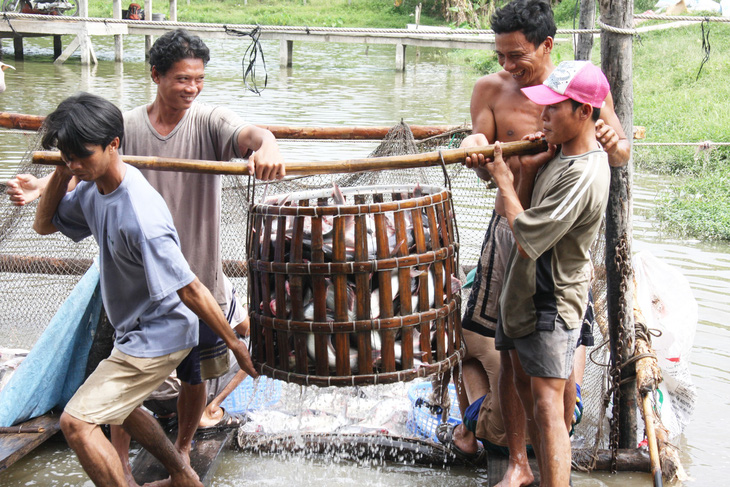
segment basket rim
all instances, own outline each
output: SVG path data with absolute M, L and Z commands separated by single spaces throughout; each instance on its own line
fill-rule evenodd
M 342 376 L 330 376 L 310 375 L 284 371 L 273 367 L 265 363 L 258 363 L 254 359 L 254 364 L 262 375 L 289 383 L 295 383 L 308 386 L 315 385 L 323 387 L 337 386 L 335 387 L 349 386 L 385 384 L 397 382 L 406 382 L 419 377 L 424 377 L 435 374 L 439 374 L 451 370 L 464 356 L 466 352 L 463 342 L 460 348 L 444 359 L 438 362 L 430 364 L 422 364 L 411 369 L 390 372 Z
M 279 195 L 275 200 L 253 205 L 251 215 L 310 216 L 326 216 L 372 214 L 431 206 L 441 203 L 449 198 L 449 191 L 445 188 L 431 185 L 419 186 L 425 194 L 423 196 L 381 203 L 365 204 L 351 204 L 327 206 L 310 206 L 282 205 L 296 201 L 307 200 L 332 197 L 332 188 L 304 191 Z M 387 185 L 357 186 L 341 189 L 343 195 L 352 195 L 356 196 L 385 193 L 398 193 L 415 189 L 417 185 Z

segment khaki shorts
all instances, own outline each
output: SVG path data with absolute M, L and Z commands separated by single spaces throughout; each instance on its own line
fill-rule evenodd
M 486 233 L 481 251 L 481 255 L 477 267 L 475 279 L 467 303 L 462 323 L 462 328 L 493 337 L 495 333 L 498 315 L 498 306 L 510 253 L 514 242 L 514 237 L 507 219 L 494 212 Z
M 77 391 L 65 407 L 64 411 L 75 418 L 91 424 L 107 424 L 120 425 L 175 369 L 182 360 L 187 356 L 191 349 L 186 349 L 163 356 L 151 358 L 132 357 L 114 348 L 109 358 L 103 360 Z
M 500 353 L 495 348 L 494 339 L 465 329 L 463 335 L 467 350 L 465 360 L 472 358 L 479 362 L 487 375 L 489 383 L 489 390 L 480 407 L 475 433 L 478 438 L 482 438 L 500 446 L 507 446 L 507 441 L 498 394 L 498 383 L 501 364 Z

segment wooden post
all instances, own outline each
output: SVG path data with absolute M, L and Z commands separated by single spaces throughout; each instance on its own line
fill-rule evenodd
M 152 21 L 152 0 L 144 0 L 144 15 L 146 21 Z M 153 39 L 151 35 L 145 35 L 145 59 L 149 59 L 149 53 L 153 43 Z
M 405 65 L 406 45 L 399 42 L 396 46 L 396 71 L 405 71 Z
M 169 20 L 175 22 L 177 21 L 177 1 L 175 0 L 170 0 L 169 9 Z
M 23 45 L 23 37 L 19 36 L 15 36 L 17 37 L 13 37 L 14 55 L 14 59 L 21 62 L 24 58 Z
M 281 39 L 279 52 L 280 56 L 280 68 L 287 68 L 292 66 L 293 40 Z
M 61 54 L 63 50 L 62 41 L 61 35 L 54 35 L 53 38 L 53 47 L 54 53 L 53 58 L 54 60 L 58 58 Z
M 88 17 L 88 0 L 78 0 L 78 11 L 79 17 L 85 18 Z
M 123 37 L 120 33 L 116 35 L 114 35 L 114 46 L 115 62 L 123 62 Z M 113 19 L 122 19 L 122 7 L 121 0 L 113 0 Z
M 607 283 L 607 306 L 612 358 L 613 363 L 625 363 L 633 355 L 634 343 L 633 298 L 633 270 L 631 266 L 632 216 L 631 189 L 633 163 L 631 159 L 625 167 L 611 169 L 611 186 L 606 218 L 606 261 Z M 604 28 L 601 35 L 602 68 L 610 83 L 616 113 L 626 134 L 632 134 L 633 124 L 632 49 L 633 35 L 613 32 Z M 620 431 L 619 448 L 635 448 L 637 444 L 636 425 L 636 412 L 637 406 L 635 377 L 630 367 L 623 367 L 622 373 L 624 377 L 633 377 L 621 386 L 619 427 Z M 632 29 L 633 3 L 629 0 L 600 0 L 601 19 L 604 24 L 619 29 Z M 616 265 L 617 245 L 625 242 L 626 248 L 621 254 L 628 257 L 620 270 Z
M 593 45 L 593 34 L 589 33 L 582 33 L 574 36 L 575 46 L 574 44 L 575 60 L 590 60 L 591 53 Z M 595 21 L 595 0 L 581 0 L 580 9 L 579 29 L 593 29 Z

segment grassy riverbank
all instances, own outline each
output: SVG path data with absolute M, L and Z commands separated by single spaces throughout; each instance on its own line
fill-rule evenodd
M 415 6 L 420 2 L 413 0 L 404 0 L 401 6 L 396 7 L 393 0 L 207 0 L 178 0 L 178 20 L 184 22 L 194 22 L 275 25 L 301 25 L 327 27 L 354 27 L 403 28 L 408 23 L 413 23 Z M 425 25 L 434 25 L 442 23 L 435 8 L 435 0 L 422 2 L 424 6 L 420 22 Z M 112 9 L 110 0 L 89 0 L 89 12 L 91 16 L 111 17 Z M 153 13 L 169 15 L 169 2 L 165 1 L 153 2 Z M 137 0 L 136 2 L 142 6 L 144 2 Z M 127 6 L 125 1 L 123 8 Z
M 664 228 L 701 239 L 730 239 L 730 147 L 714 147 L 708 150 L 699 150 L 700 141 L 730 142 L 730 112 L 727 108 L 730 97 L 730 84 L 726 79 L 730 69 L 730 25 L 714 22 L 704 29 L 709 33 L 710 57 L 703 67 L 702 28 L 698 21 L 693 25 L 641 34 L 634 42 L 634 125 L 646 126 L 646 139 L 639 143 L 692 143 L 692 146 L 636 146 L 633 159 L 639 169 L 665 174 L 672 179 L 671 189 L 659 196 L 657 216 Z M 248 24 L 325 26 L 334 27 L 382 27 L 401 28 L 414 21 L 413 13 L 419 0 L 403 0 L 401 7 L 395 7 L 393 0 L 250 0 L 245 4 L 244 0 L 178 0 L 178 17 L 179 21 Z M 484 74 L 501 69 L 493 53 L 481 51 L 445 51 L 451 58 L 470 65 Z M 576 0 L 564 0 L 554 9 L 559 28 L 573 28 Z M 420 23 L 427 25 L 444 25 L 435 0 L 425 0 Z M 111 17 L 111 3 L 107 0 L 90 0 L 89 7 L 91 16 Z M 556 63 L 573 57 L 571 42 L 557 43 L 554 53 Z M 636 0 L 635 11 L 642 12 L 652 7 L 654 0 Z M 168 2 L 154 2 L 154 12 L 167 14 Z M 600 65 L 600 42 L 596 39 L 592 61 Z

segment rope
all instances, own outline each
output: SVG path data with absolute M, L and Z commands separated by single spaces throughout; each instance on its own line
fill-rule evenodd
M 266 88 L 268 81 L 268 77 L 263 50 L 259 40 L 262 26 L 258 25 L 253 29 L 249 31 L 244 31 L 231 28 L 223 25 L 226 34 L 243 37 L 247 36 L 251 38 L 252 42 L 247 48 L 242 59 L 243 75 L 243 79 L 246 89 L 260 96 L 262 91 Z M 256 80 L 256 62 L 259 52 L 260 54 L 265 76 L 263 88 L 259 89 Z M 250 76 L 251 81 L 250 85 L 247 80 Z M 248 58 L 248 65 L 245 64 Z
M 634 14 L 633 19 L 650 20 L 682 21 L 689 21 L 702 22 L 706 21 L 711 22 L 730 22 L 730 17 L 708 17 L 686 16 L 672 16 L 652 14 Z
M 638 34 L 637 30 L 632 28 L 628 29 L 629 28 L 620 28 L 612 26 L 605 24 L 599 17 L 596 21 L 596 24 L 600 27 L 602 31 L 604 30 L 610 32 L 618 34 L 629 35 L 633 36 Z
M 698 80 L 702 70 L 705 64 L 709 59 L 710 55 L 710 45 L 709 36 L 710 32 L 709 25 L 709 21 L 707 17 L 701 22 L 702 40 L 702 44 L 703 58 L 697 74 L 696 81 Z M 707 31 L 705 31 L 705 27 L 707 24 Z
M 645 147 L 654 146 L 688 146 L 692 147 L 696 146 L 700 149 L 706 149 L 715 146 L 730 146 L 730 142 L 718 142 L 706 141 L 704 142 L 654 142 L 634 143 L 632 146 L 637 147 L 647 146 Z

